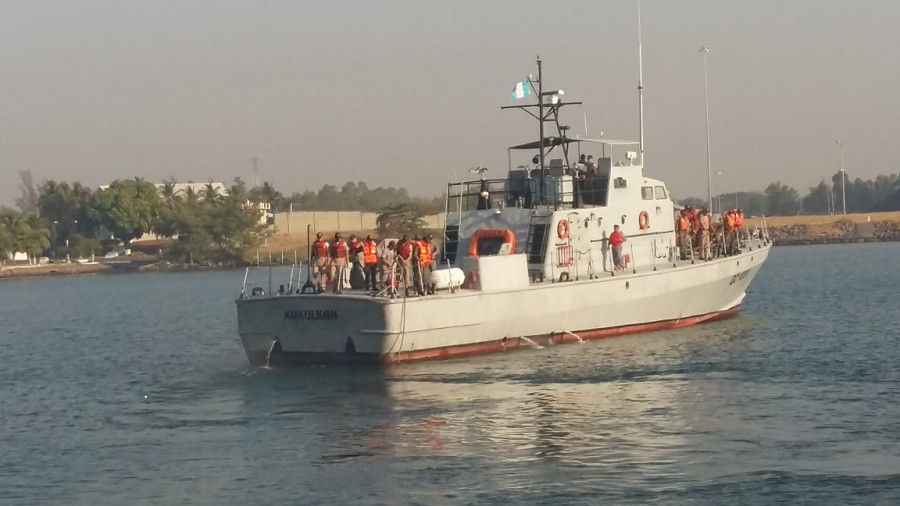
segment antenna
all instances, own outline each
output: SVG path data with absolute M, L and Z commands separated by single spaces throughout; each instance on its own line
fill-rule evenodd
M 641 165 L 643 171 L 644 159 L 644 128 L 643 105 L 642 67 L 642 50 L 641 33 L 640 0 L 637 1 L 638 10 L 638 14 L 637 18 L 638 22 L 638 46 L 639 68 L 638 96 L 639 100 L 639 136 Z
M 707 56 L 710 50 L 707 46 L 702 46 L 699 51 L 703 54 L 704 73 L 705 95 L 706 127 L 708 178 L 708 199 L 707 201 L 710 208 L 712 208 L 711 191 L 711 167 L 710 144 L 709 119 L 708 81 L 707 72 Z

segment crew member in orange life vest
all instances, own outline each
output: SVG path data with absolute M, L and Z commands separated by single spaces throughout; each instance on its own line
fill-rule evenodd
M 736 254 L 736 210 L 733 209 L 726 212 L 725 217 L 726 236 L 725 241 L 727 250 L 726 255 L 732 255 Z
M 333 293 L 340 293 L 343 286 L 344 278 L 344 271 L 347 266 L 349 248 L 347 244 L 342 238 L 341 233 L 335 233 L 334 240 L 331 245 L 330 254 L 332 267 Z
M 376 291 L 378 258 L 377 253 L 377 245 L 370 234 L 368 235 L 362 245 L 365 278 L 367 290 Z
M 422 274 L 423 273 L 420 254 L 423 245 L 418 235 L 408 242 L 412 243 L 410 268 L 411 278 L 415 290 L 418 295 L 424 295 L 424 282 Z
M 429 281 L 432 269 L 431 266 L 433 260 L 431 254 L 431 245 L 428 243 L 427 236 L 423 236 L 418 242 L 418 258 L 420 282 L 416 285 L 422 289 L 422 294 L 432 292 Z
M 325 291 L 325 287 L 330 277 L 330 259 L 329 246 L 328 242 L 323 239 L 323 234 L 319 231 L 316 235 L 316 240 L 313 242 L 310 253 L 310 262 L 313 267 L 313 276 L 316 282 L 316 286 L 317 292 L 321 293 Z
M 688 260 L 689 248 L 691 248 L 689 235 L 690 223 L 688 217 L 688 209 L 682 209 L 679 216 L 676 219 L 676 227 L 678 244 L 680 251 L 680 256 L 681 260 Z

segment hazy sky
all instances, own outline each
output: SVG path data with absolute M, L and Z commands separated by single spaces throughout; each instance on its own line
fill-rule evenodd
M 496 178 L 506 173 L 506 146 L 536 139 L 537 124 L 520 111 L 501 111 L 515 83 L 534 72 L 537 53 L 544 59 L 545 86 L 566 90 L 566 99 L 583 101 L 585 106 L 566 109 L 563 120 L 583 135 L 585 113 L 590 136 L 638 139 L 636 1 L 308 1 L 147 0 L 75 1 L 0 0 L 0 204 L 11 205 L 18 192 L 18 170 L 31 169 L 36 180 L 53 179 L 100 185 L 121 177 L 231 182 L 238 175 L 251 182 L 251 157 L 259 154 L 260 180 L 270 180 L 285 194 L 358 179 L 374 186 L 404 186 L 417 195 L 437 195 L 448 180 L 476 165 L 487 166 Z M 851 179 L 899 171 L 900 93 L 900 1 L 775 0 L 643 0 L 642 5 L 645 104 L 645 174 L 665 180 L 678 197 L 706 194 L 706 149 L 702 46 L 709 45 L 709 92 L 713 174 L 720 172 L 721 191 L 758 189 L 777 179 L 804 192 L 841 167 L 837 138 L 846 138 L 846 167 Z

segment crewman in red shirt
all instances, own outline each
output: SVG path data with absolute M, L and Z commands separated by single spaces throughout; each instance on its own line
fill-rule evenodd
M 626 268 L 622 251 L 625 238 L 621 232 L 618 224 L 614 225 L 614 230 L 609 237 L 609 243 L 611 248 L 614 267 L 616 271 L 623 270 Z
M 407 296 L 411 287 L 412 271 L 412 259 L 415 253 L 416 244 L 412 241 L 409 240 L 407 235 L 403 235 L 400 244 L 398 244 L 398 257 L 401 267 L 402 277 Z

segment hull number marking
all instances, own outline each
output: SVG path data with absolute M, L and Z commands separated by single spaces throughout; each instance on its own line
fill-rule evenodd
M 749 269 L 734 275 L 733 275 L 730 281 L 729 286 L 734 284 L 738 281 L 742 280 L 746 278 L 750 271 Z
M 336 310 L 327 309 L 323 310 L 284 310 L 284 320 L 338 320 L 338 314 Z

